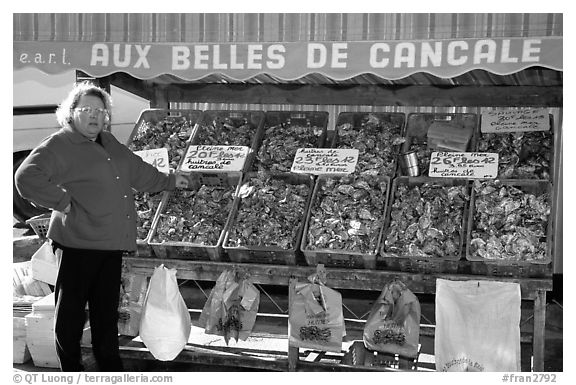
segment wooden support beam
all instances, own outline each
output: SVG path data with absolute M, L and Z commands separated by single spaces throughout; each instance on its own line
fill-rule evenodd
M 351 85 L 323 84 L 235 84 L 180 82 L 167 83 L 164 79 L 139 80 L 122 73 L 110 74 L 110 80 L 113 85 L 148 99 L 157 98 L 156 89 L 166 89 L 166 98 L 171 102 L 229 103 L 276 104 L 364 105 L 419 106 L 482 106 L 486 107 L 499 106 L 521 106 L 563 107 L 563 85 L 543 86 L 496 86 L 468 85 L 450 86 L 416 85 L 363 84 Z
M 165 86 L 156 85 L 153 89 L 153 93 L 150 100 L 150 104 L 151 108 L 156 108 L 169 109 L 170 99 L 168 95 L 169 93 L 167 87 Z
M 114 73 L 109 76 L 111 84 L 117 87 L 140 97 L 145 99 L 149 101 L 152 100 L 154 93 L 154 85 L 149 82 L 149 81 L 137 79 L 125 74 L 121 73 Z
M 193 84 L 181 85 L 177 84 L 171 86 L 168 92 L 169 100 L 183 102 L 227 103 L 284 104 L 379 105 L 404 106 L 431 106 L 440 107 L 463 106 L 482 106 L 486 107 L 509 106 L 524 106 L 561 107 L 563 103 L 562 87 L 513 86 L 465 86 L 453 87 L 421 86 L 417 85 L 409 86 L 360 85 L 351 87 L 322 85 L 273 85 L 269 84 L 259 85 L 233 84 Z
M 290 330 L 288 330 L 288 370 L 292 372 L 297 370 L 297 368 L 299 357 L 299 348 L 291 345 L 289 341 L 290 339 Z M 289 299 L 288 303 L 291 304 L 294 298 L 295 292 L 295 287 L 297 280 L 294 278 L 290 278 L 289 283 Z
M 491 277 L 468 275 L 435 273 L 431 274 L 409 273 L 391 271 L 331 268 L 327 267 L 327 279 L 331 287 L 337 289 L 365 290 L 380 291 L 384 283 L 396 279 L 402 280 L 415 294 L 435 294 L 436 278 L 455 280 L 495 280 L 505 282 L 518 282 L 521 287 L 522 300 L 535 300 L 537 290 L 552 291 L 552 279 L 524 278 Z M 142 258 L 126 257 L 125 262 L 128 269 L 135 273 L 151 275 L 155 267 L 163 263 L 166 267 L 175 268 L 179 279 L 193 279 L 203 281 L 215 281 L 224 269 L 238 268 L 248 271 L 253 282 L 266 285 L 279 285 L 288 286 L 290 277 L 304 281 L 317 270 L 312 266 L 293 266 L 250 264 L 240 264 L 236 263 L 167 259 Z
M 534 331 L 533 354 L 533 371 L 538 372 L 543 372 L 544 370 L 545 333 L 546 307 L 546 290 L 538 290 L 534 303 Z

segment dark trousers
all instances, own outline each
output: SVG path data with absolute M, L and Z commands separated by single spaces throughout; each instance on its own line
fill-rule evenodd
M 54 245 L 63 250 L 55 288 L 55 326 L 56 350 L 62 371 L 84 371 L 80 344 L 86 319 L 85 309 L 88 304 L 93 352 L 99 371 L 122 371 L 123 367 L 119 356 L 118 333 L 118 308 L 121 279 L 122 251 L 107 251 L 75 249 Z

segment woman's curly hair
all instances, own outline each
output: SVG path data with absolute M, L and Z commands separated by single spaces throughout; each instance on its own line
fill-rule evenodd
M 74 87 L 58 107 L 56 111 L 56 117 L 58 122 L 62 127 L 71 126 L 73 110 L 77 107 L 79 100 L 82 96 L 90 95 L 95 96 L 100 98 L 104 104 L 104 106 L 108 113 L 107 116 L 106 125 L 105 129 L 110 129 L 111 120 L 112 100 L 110 94 L 103 89 L 92 83 L 87 81 L 75 83 Z

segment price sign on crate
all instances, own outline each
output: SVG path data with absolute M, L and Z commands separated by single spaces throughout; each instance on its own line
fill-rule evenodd
M 169 163 L 168 148 L 158 148 L 160 149 L 155 149 L 136 151 L 134 153 L 142 158 L 146 162 L 154 166 L 160 171 L 168 173 L 169 171 Z
M 327 174 L 349 174 L 354 172 L 357 163 L 359 150 L 355 149 L 329 149 L 307 148 L 301 148 L 297 150 L 292 166 L 291 171 L 295 173 L 301 173 L 318 175 Z
M 481 133 L 498 133 L 517 132 L 540 131 L 546 131 L 550 130 L 550 124 L 549 115 L 546 109 L 540 108 L 528 108 L 519 110 L 500 110 L 488 111 L 482 114 Z
M 430 159 L 429 176 L 432 177 L 457 178 L 480 179 L 492 179 L 497 177 L 498 169 L 498 153 L 455 152 L 433 152 Z
M 246 146 L 231 146 L 209 145 L 190 145 L 187 151 L 183 162 L 180 169 L 185 172 L 200 171 L 242 171 L 248 154 L 249 148 Z

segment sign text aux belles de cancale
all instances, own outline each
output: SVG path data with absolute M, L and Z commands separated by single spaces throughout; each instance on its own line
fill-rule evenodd
M 358 61 L 358 56 L 350 54 L 350 50 L 361 50 L 369 66 L 373 68 L 420 68 L 444 66 L 458 66 L 466 64 L 496 63 L 533 63 L 539 61 L 541 39 L 526 39 L 512 48 L 511 39 L 479 39 L 472 44 L 464 40 L 408 42 L 369 42 L 306 43 L 305 67 L 310 69 L 327 68 L 345 68 L 349 66 L 351 58 Z M 251 69 L 283 69 L 287 64 L 290 45 L 286 43 L 273 44 L 209 44 L 177 45 L 171 46 L 171 70 L 185 70 L 190 68 L 206 70 Z M 91 66 L 108 66 L 113 63 L 115 67 L 138 66 L 151 68 L 147 56 L 153 46 L 134 44 L 113 44 L 102 43 L 92 45 Z M 297 58 L 304 57 L 298 54 Z
M 550 67 L 561 58 L 562 38 L 490 38 L 486 39 L 452 39 L 405 41 L 400 40 L 388 41 L 323 42 L 205 43 L 188 44 L 174 43 L 155 43 L 55 42 L 14 42 L 14 68 L 33 66 L 52 72 L 72 67 L 89 70 L 95 74 L 116 70 L 125 70 L 134 75 L 149 75 L 155 73 L 174 73 L 185 77 L 217 72 L 229 73 L 241 77 L 252 76 L 265 70 L 285 77 L 301 76 L 312 71 L 329 71 L 330 75 L 344 78 L 352 73 L 369 71 L 377 74 L 384 70 L 392 77 L 424 70 L 431 72 L 459 72 L 471 67 L 488 68 L 506 72 L 512 68 L 539 65 Z

